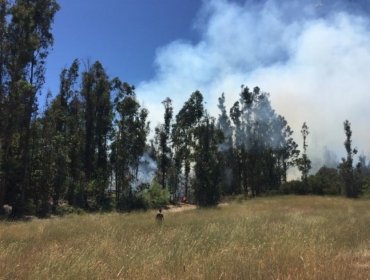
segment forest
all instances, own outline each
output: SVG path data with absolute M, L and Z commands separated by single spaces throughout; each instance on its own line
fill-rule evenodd
M 135 86 L 117 77 L 109 77 L 101 62 L 82 63 L 77 59 L 60 72 L 59 92 L 48 92 L 45 106 L 40 106 L 44 98 L 39 94 L 45 83 L 45 62 L 53 44 L 52 28 L 54 17 L 60 8 L 56 0 L 0 0 L 0 205 L 11 205 L 11 216 L 15 218 L 27 215 L 36 215 L 40 217 L 77 211 L 125 211 L 163 206 L 171 202 L 187 201 L 202 206 L 216 205 L 224 196 L 236 196 L 251 197 L 279 194 L 294 194 L 343 195 L 353 199 L 370 192 L 370 165 L 365 156 L 357 156 L 358 151 L 352 144 L 351 122 L 343 119 L 343 157 L 336 168 L 323 166 L 314 174 L 311 169 L 307 139 L 310 125 L 303 122 L 298 144 L 293 137 L 293 132 L 286 119 L 272 108 L 269 94 L 258 87 L 251 89 L 243 85 L 240 90 L 239 97 L 230 109 L 226 107 L 224 94 L 220 93 L 218 101 L 219 115 L 214 117 L 208 113 L 202 93 L 195 89 L 176 114 L 170 96 L 163 101 L 163 122 L 155 127 L 152 136 L 150 132 L 149 111 L 140 104 L 136 97 Z M 287 181 L 287 174 L 291 167 L 299 168 L 301 179 Z M 152 172 L 153 176 L 148 182 L 142 178 Z

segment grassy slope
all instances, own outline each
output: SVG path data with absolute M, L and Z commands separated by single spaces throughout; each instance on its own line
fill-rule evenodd
M 198 279 L 370 279 L 370 200 L 349 200 L 342 198 L 288 196 L 284 197 L 264 198 L 229 205 L 220 209 L 192 210 L 180 213 L 165 213 L 165 222 L 161 227 L 154 223 L 155 212 L 127 214 L 112 214 L 73 216 L 59 219 L 39 220 L 26 223 L 0 223 L 0 279 Z

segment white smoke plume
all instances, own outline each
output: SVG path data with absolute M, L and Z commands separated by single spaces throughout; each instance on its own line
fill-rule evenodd
M 147 154 L 149 153 L 144 153 L 142 157 L 140 158 L 140 162 L 138 168 L 137 178 L 133 183 L 135 189 L 136 189 L 142 184 L 151 184 L 157 170 L 157 163 Z
M 179 40 L 159 49 L 155 61 L 157 72 L 154 78 L 138 85 L 136 92 L 150 112 L 151 121 L 154 126 L 163 120 L 163 110 L 161 102 L 168 95 L 174 102 L 175 112 L 181 108 L 192 92 L 198 89 L 203 93 L 208 109 L 213 116 L 218 116 L 217 99 L 224 91 L 228 108 L 239 98 L 241 84 L 251 87 L 257 86 L 271 94 L 272 107 L 280 114 L 284 115 L 294 131 L 297 143 L 302 144 L 300 132 L 302 124 L 305 120 L 309 126 L 308 149 L 309 155 L 318 165 L 325 162 L 333 151 L 338 157 L 338 161 L 345 153 L 343 143 L 344 139 L 343 120 L 348 119 L 352 124 L 354 145 L 364 154 L 370 155 L 370 74 L 370 32 L 368 14 L 370 4 L 365 1 L 326 1 L 322 0 L 302 1 L 281 1 L 275 0 L 238 2 L 222 0 L 203 1 L 203 7 L 194 23 L 196 29 L 201 38 L 196 44 Z

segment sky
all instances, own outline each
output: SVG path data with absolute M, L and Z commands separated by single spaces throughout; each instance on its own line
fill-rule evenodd
M 201 5 L 201 1 L 197 0 L 79 0 L 57 0 L 61 8 L 56 15 L 53 27 L 54 45 L 48 58 L 46 77 L 46 87 L 54 92 L 58 90 L 59 74 L 62 69 L 70 64 L 76 58 L 86 61 L 100 60 L 106 68 L 107 72 L 112 76 L 118 76 L 132 84 L 137 84 L 141 81 L 149 79 L 156 73 L 153 64 L 157 49 L 179 38 L 191 42 L 198 39 L 198 33 L 194 31 L 193 21 Z
M 59 72 L 75 58 L 93 61 L 99 59 L 111 77 L 117 76 L 136 86 L 136 94 L 142 105 L 149 109 L 149 117 L 153 127 L 163 120 L 162 100 L 169 96 L 173 101 L 176 113 L 194 90 L 200 90 L 205 98 L 207 108 L 213 116 L 218 117 L 217 99 L 224 91 L 228 108 L 239 98 L 241 84 L 251 87 L 258 86 L 264 91 L 269 92 L 273 108 L 287 119 L 294 131 L 295 140 L 301 145 L 300 129 L 303 122 L 307 122 L 310 132 L 308 139 L 308 151 L 316 169 L 323 164 L 334 165 L 345 153 L 343 145 L 344 138 L 343 121 L 347 118 L 352 124 L 354 144 L 362 154 L 370 156 L 370 5 L 367 0 L 284 0 L 234 0 L 104 0 L 59 0 L 62 10 L 57 14 L 54 26 L 55 45 L 48 59 L 45 88 L 57 93 Z

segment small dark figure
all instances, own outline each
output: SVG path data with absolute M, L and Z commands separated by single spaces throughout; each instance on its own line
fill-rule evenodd
M 164 215 L 162 213 L 162 209 L 159 209 L 159 213 L 157 213 L 156 218 L 155 217 L 157 223 L 159 224 L 163 224 L 162 223 L 164 220 Z

